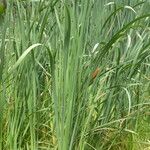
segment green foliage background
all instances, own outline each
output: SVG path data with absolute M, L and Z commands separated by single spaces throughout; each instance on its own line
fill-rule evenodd
M 114 2 L 107 0 L 51 0 L 23 1 L 16 0 L 7 2 L 7 9 L 0 23 L 0 150 L 47 150 L 51 149 L 66 150 L 145 150 L 150 148 L 150 144 L 149 140 L 150 136 L 149 118 L 150 112 L 149 106 L 150 94 L 150 15 L 149 11 L 150 7 L 150 2 L 142 0 L 115 0 Z M 97 68 L 100 70 L 96 77 L 92 79 L 92 74 Z

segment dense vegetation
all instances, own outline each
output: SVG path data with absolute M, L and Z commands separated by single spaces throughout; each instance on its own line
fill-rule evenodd
M 114 0 L 114 2 L 107 0 L 45 0 L 27 1 L 12 0 L 8 1 L 6 13 L 1 15 L 0 22 L 0 150 L 47 150 L 51 149 L 66 150 L 148 150 L 150 146 L 150 43 L 150 2 L 147 0 Z

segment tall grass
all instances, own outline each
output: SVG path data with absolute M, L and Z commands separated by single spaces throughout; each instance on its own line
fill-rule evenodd
M 72 1 L 68 0 L 38 1 L 23 1 L 15 0 L 9 1 L 7 11 L 1 23 L 0 30 L 0 150 L 47 150 L 51 149 L 66 150 L 114 150 L 118 149 L 123 150 L 142 150 L 150 147 L 149 137 L 150 133 L 149 123 L 150 75 L 150 33 L 149 29 L 150 21 L 150 13 L 149 15 L 150 2 L 141 0 L 123 1 L 117 0 L 113 2 L 106 0 L 80 0 Z

